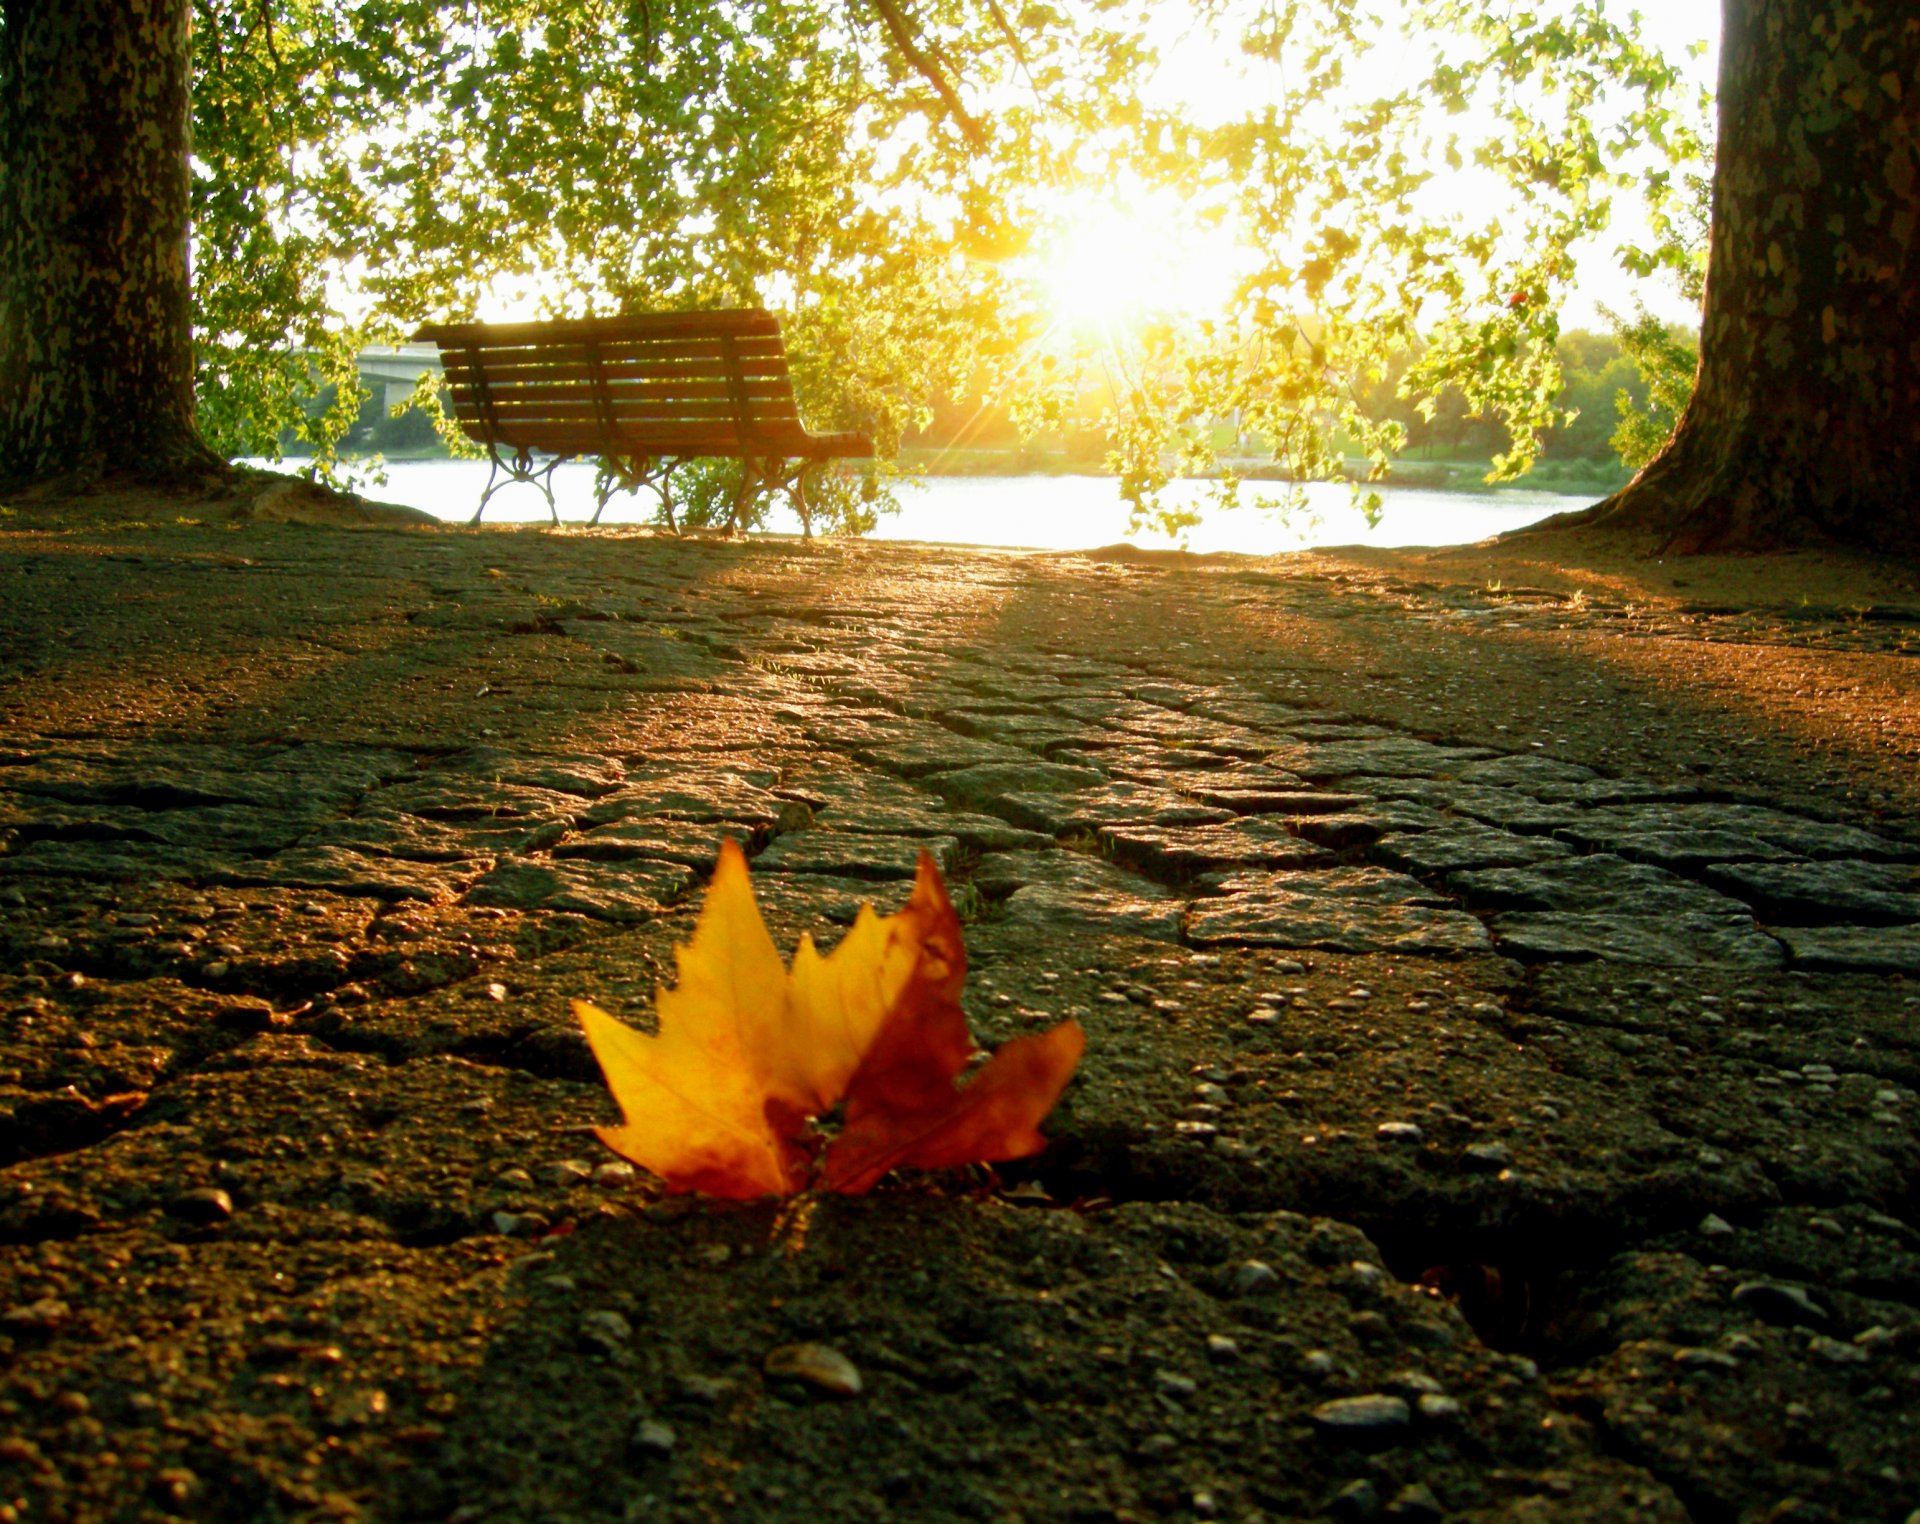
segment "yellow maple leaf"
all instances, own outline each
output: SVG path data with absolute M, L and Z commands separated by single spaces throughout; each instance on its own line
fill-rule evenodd
M 837 1103 L 922 959 L 927 919 L 912 906 L 884 919 L 863 906 L 853 927 L 829 956 L 819 956 L 809 936 L 801 938 L 790 970 L 783 965 L 753 898 L 746 861 L 737 844 L 726 840 L 691 942 L 676 949 L 677 985 L 657 992 L 658 1036 L 639 1033 L 583 1000 L 573 1005 L 625 1120 L 622 1126 L 595 1129 L 613 1150 L 665 1179 L 673 1188 L 735 1198 L 796 1191 L 806 1183 L 813 1159 L 803 1124 Z

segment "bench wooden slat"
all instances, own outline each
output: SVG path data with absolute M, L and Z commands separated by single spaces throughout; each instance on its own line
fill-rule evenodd
M 490 373 L 509 373 L 522 369 L 586 367 L 595 363 L 622 371 L 674 374 L 720 374 L 728 369 L 728 357 L 721 346 L 698 348 L 677 345 L 670 351 L 625 345 L 594 346 L 570 344 L 540 349 L 524 347 L 500 348 L 464 348 L 447 352 L 447 364 L 467 364 L 470 358 Z M 742 348 L 735 357 L 742 371 L 749 374 L 785 374 L 788 368 L 784 353 L 777 347 Z
M 538 345 L 580 338 L 610 339 L 701 338 L 717 334 L 734 336 L 779 335 L 777 318 L 765 309 L 743 308 L 688 312 L 635 314 L 588 318 L 506 323 L 464 323 L 424 325 L 415 337 L 451 349 L 473 344 L 510 345 Z
M 704 401 L 723 401 L 732 407 L 736 395 L 744 395 L 756 412 L 761 405 L 793 405 L 793 388 L 775 380 L 748 380 L 737 393 L 723 380 L 700 379 L 689 382 L 640 382 L 608 380 L 605 398 L 617 408 L 630 403 L 700 403 Z M 592 397 L 594 389 L 581 383 L 550 380 L 515 382 L 508 387 L 489 376 L 484 386 L 463 378 L 447 388 L 456 401 L 487 394 L 496 403 L 539 403 L 553 397 Z
M 623 406 L 604 412 L 590 399 L 557 399 L 525 404 L 496 398 L 490 410 L 472 401 L 456 401 L 454 411 L 463 421 L 485 422 L 489 416 L 501 426 L 510 422 L 535 423 L 544 421 L 610 423 L 621 432 L 633 427 L 665 428 L 681 422 L 694 425 L 711 420 L 736 422 L 735 410 L 723 402 L 698 402 L 673 405 Z M 799 423 L 797 410 L 790 405 L 785 407 L 771 406 L 754 411 L 752 422 L 774 425 Z
M 623 457 L 791 457 L 796 459 L 857 457 L 871 453 L 871 441 L 866 436 L 851 434 L 814 435 L 795 428 L 769 429 L 748 439 L 729 426 L 712 424 L 668 429 L 642 428 L 621 431 L 617 449 L 607 449 L 605 435 L 596 427 L 579 424 L 505 424 L 485 437 L 516 449 L 524 448 L 559 455 L 608 454 Z

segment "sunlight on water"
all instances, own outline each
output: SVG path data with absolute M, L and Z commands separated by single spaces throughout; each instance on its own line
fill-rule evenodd
M 1046 549 L 1084 549 L 1128 541 L 1145 548 L 1168 548 L 1175 543 L 1159 535 L 1126 533 L 1128 513 L 1110 477 L 941 477 L 904 489 L 901 513 L 883 518 L 874 538 Z M 1377 529 L 1369 530 L 1342 485 L 1313 483 L 1307 490 L 1319 522 L 1287 521 L 1254 508 L 1212 513 L 1188 534 L 1185 548 L 1198 552 L 1276 553 L 1323 545 L 1435 545 L 1477 541 L 1589 503 L 1589 498 L 1525 492 L 1474 494 L 1405 488 L 1384 490 L 1385 512 Z M 369 498 L 413 506 L 456 523 L 469 519 L 487 478 L 487 464 L 465 460 L 391 463 L 386 484 L 362 489 Z M 593 466 L 570 463 L 554 473 L 555 494 L 563 521 L 583 522 L 592 515 Z M 545 521 L 546 503 L 532 487 L 513 486 L 497 494 L 487 508 L 486 522 Z M 652 513 L 652 495 L 614 498 L 602 523 L 644 523 Z M 1203 502 L 1206 484 L 1181 481 L 1168 494 L 1177 502 Z M 798 521 L 782 506 L 768 528 L 797 534 Z

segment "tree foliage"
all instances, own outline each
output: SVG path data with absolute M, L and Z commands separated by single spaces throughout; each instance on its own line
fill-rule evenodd
M 1353 442 L 1382 471 L 1406 432 L 1361 405 L 1409 352 L 1419 359 L 1394 382 L 1430 416 L 1448 393 L 1509 432 L 1497 474 L 1518 473 L 1556 418 L 1558 316 L 1579 241 L 1602 229 L 1629 178 L 1662 199 L 1703 145 L 1676 71 L 1592 0 L 1526 5 L 1478 0 L 1060 0 L 365 0 L 194 0 L 193 205 L 201 428 L 223 454 L 270 453 L 287 428 L 310 439 L 322 468 L 359 406 L 351 359 L 358 349 L 519 289 L 550 314 L 759 303 L 782 312 L 804 411 L 815 427 L 872 429 L 885 456 L 941 396 L 987 397 L 1030 424 L 1063 417 L 1083 366 L 1099 362 L 1116 382 L 1109 433 L 1123 489 L 1151 514 L 1170 467 L 1208 465 L 1211 420 L 1232 416 L 1296 478 L 1334 476 Z M 1091 346 L 1064 333 L 1031 282 L 1032 259 L 1078 195 L 1114 184 L 1166 190 L 1195 229 L 1238 250 L 1238 290 L 1217 314 L 1170 316 Z M 1241 83 L 1221 109 L 1154 85 L 1165 56 L 1184 47 L 1232 59 Z M 303 401 L 329 384 L 337 405 L 310 417 Z

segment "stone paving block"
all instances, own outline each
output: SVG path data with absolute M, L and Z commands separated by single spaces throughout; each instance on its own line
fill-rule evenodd
M 1333 851 L 1345 851 L 1365 847 L 1394 832 L 1423 830 L 1447 824 L 1447 817 L 1431 807 L 1409 799 L 1363 800 L 1352 809 L 1327 814 L 1315 813 L 1287 817 L 1287 826 L 1302 838 Z
M 1468 817 L 1508 831 L 1533 833 L 1546 832 L 1580 818 L 1579 806 L 1546 802 L 1518 789 L 1446 780 L 1398 779 L 1357 777 L 1345 781 L 1350 788 L 1383 797 L 1412 799 L 1453 815 Z
M 616 862 L 634 859 L 650 859 L 681 864 L 704 874 L 716 863 L 721 842 L 730 838 L 750 848 L 753 832 L 738 824 L 661 820 L 632 820 L 612 823 L 569 838 L 551 849 L 554 859 L 574 858 Z
M 1454 955 L 1489 949 L 1492 943 L 1478 918 L 1447 906 L 1448 900 L 1414 879 L 1377 868 L 1336 868 L 1319 871 L 1231 873 L 1213 881 L 1223 897 L 1195 900 L 1187 918 L 1187 936 L 1192 943 L 1323 949 L 1343 952 Z
M 1307 746 L 1297 760 L 1289 754 L 1284 764 L 1314 781 L 1342 779 L 1362 775 L 1433 777 L 1455 775 L 1462 766 L 1492 755 L 1487 748 L 1443 746 L 1406 737 L 1387 736 L 1374 739 L 1323 742 Z
M 1565 842 L 1538 836 L 1525 836 L 1474 823 L 1457 822 L 1422 831 L 1392 834 L 1377 842 L 1368 855 L 1386 866 L 1418 873 L 1442 873 L 1475 868 L 1522 866 L 1570 855 L 1572 848 Z
M 937 710 L 936 719 L 960 736 L 1041 752 L 1060 746 L 1070 746 L 1083 739 L 1084 727 L 1066 719 L 1043 713 L 998 713 L 976 709 L 954 709 Z
M 930 852 L 943 871 L 951 863 L 960 843 L 951 835 L 912 837 L 813 829 L 788 833 L 777 838 L 752 861 L 756 872 L 816 873 L 849 878 L 913 878 L 921 851 Z
M 699 775 L 687 774 L 677 781 L 648 781 L 626 787 L 603 798 L 579 814 L 579 825 L 590 827 L 631 820 L 674 820 L 713 824 L 730 823 L 761 827 L 773 825 L 788 802 L 739 774 L 722 768 Z
M 1269 814 L 1294 816 L 1310 814 L 1334 814 L 1357 810 L 1372 801 L 1368 795 L 1358 793 L 1319 791 L 1284 784 L 1253 786 L 1209 778 L 1197 780 L 1186 790 L 1203 803 L 1245 815 Z
M 692 888 L 693 871 L 681 864 L 644 860 L 615 864 L 515 860 L 498 864 L 474 885 L 465 899 L 468 905 L 523 910 L 569 911 L 616 923 L 638 922 L 663 913 L 669 902 Z
M 1590 767 L 1535 753 L 1517 753 L 1468 763 L 1458 768 L 1456 776 L 1463 782 L 1480 785 L 1526 789 L 1539 785 L 1590 782 L 1599 776 Z
M 1107 781 L 1105 775 L 1097 770 L 1029 759 L 1023 762 L 978 765 L 934 774 L 927 783 L 949 799 L 968 807 L 998 812 L 997 805 L 1012 796 L 1037 794 L 1060 795 L 1097 788 Z
M 610 793 L 625 781 L 625 769 L 618 760 L 601 755 L 524 753 L 493 746 L 472 746 L 437 758 L 421 771 L 426 778 L 437 778 L 451 773 L 543 791 L 594 798 Z
M 1901 926 L 1776 927 L 1773 934 L 1784 944 L 1792 967 L 1809 970 L 1862 973 L 1920 974 L 1920 923 Z
M 1000 908 L 1001 923 L 1009 928 L 1043 932 L 1050 936 L 1135 937 L 1170 943 L 1180 943 L 1183 905 L 1180 900 L 1107 893 L 1064 884 L 1036 883 L 1015 890 Z
M 1499 951 L 1524 961 L 1597 959 L 1654 966 L 1717 967 L 1761 972 L 1779 967 L 1784 960 L 1779 942 L 1759 930 L 1750 916 L 1679 910 L 1655 915 L 1627 911 L 1511 912 L 1489 917 Z
M 904 778 L 922 778 L 926 775 L 988 765 L 1021 765 L 1033 759 L 1019 748 L 929 727 L 928 732 L 905 739 L 891 737 L 882 742 L 853 747 L 852 754 L 857 760 Z
M 153 879 L 200 883 L 218 872 L 237 869 L 243 860 L 240 856 L 134 839 L 108 840 L 45 840 L 29 842 L 12 853 L 0 854 L 0 875 L 50 875 L 65 878 L 97 878 L 114 881 Z
M 1855 827 L 1819 820 L 1762 805 L 1706 802 L 1609 807 L 1590 811 L 1572 828 L 1592 832 L 1642 833 L 1697 831 L 1724 831 L 1757 837 L 1779 849 L 1810 858 L 1859 858 L 1889 860 L 1913 860 L 1916 851 L 1897 841 Z
M 435 903 L 452 899 L 488 865 L 482 860 L 463 863 L 421 863 L 398 858 L 385 858 L 337 847 L 318 846 L 294 848 L 267 859 L 208 872 L 203 882 L 229 885 L 319 889 L 346 895 L 361 895 L 388 901 L 413 900 Z
M 1920 873 L 1907 864 L 1842 860 L 1813 862 L 1747 862 L 1710 865 L 1702 874 L 1710 884 L 1753 905 L 1765 920 L 1790 922 L 1895 924 L 1920 921 Z
M 904 907 L 911 890 L 911 880 L 901 876 L 884 879 L 846 877 L 823 873 L 765 872 L 753 880 L 755 898 L 783 957 L 788 957 L 801 934 L 811 935 L 822 952 L 829 952 L 838 939 L 825 929 L 852 924 L 862 906 L 870 905 L 880 915 L 889 915 Z
M 374 790 L 365 797 L 356 813 L 375 817 L 404 813 L 439 822 L 497 824 L 504 822 L 531 824 L 554 822 L 570 823 L 589 809 L 587 802 L 574 793 L 485 778 L 428 773 Z
M 366 811 L 344 820 L 331 821 L 299 838 L 302 847 L 334 847 L 373 855 L 424 862 L 450 862 L 503 855 L 524 855 L 544 850 L 559 842 L 573 825 L 570 819 L 447 822 L 422 818 L 403 812 Z
M 1574 911 L 1659 917 L 1672 913 L 1693 913 L 1716 917 L 1747 917 L 1747 906 L 1712 889 L 1648 864 L 1633 863 L 1612 854 L 1595 854 L 1521 867 L 1477 869 L 1450 874 L 1445 883 L 1477 908 L 1525 911 Z
M 1117 825 L 1103 828 L 1102 839 L 1111 843 L 1116 859 L 1137 865 L 1150 873 L 1188 875 L 1235 867 L 1304 867 L 1333 861 L 1329 853 L 1294 834 L 1285 821 L 1259 816 L 1210 825 L 1167 827 L 1147 825 Z
M 1557 828 L 1555 834 L 1588 850 L 1610 853 L 1680 872 L 1696 871 L 1708 864 L 1789 860 L 1797 855 L 1793 851 L 1754 834 L 1724 829 L 1639 830 L 1616 824 L 1596 826 L 1582 819 Z
M 1119 897 L 1162 898 L 1178 903 L 1181 898 L 1135 873 L 1092 854 L 1049 846 L 1044 849 L 986 853 L 973 868 L 970 881 L 983 893 L 1000 899 L 1032 883 L 1067 887 Z
M 996 816 L 941 808 L 939 799 L 927 799 L 920 808 L 887 805 L 833 806 L 816 812 L 815 824 L 823 829 L 851 833 L 917 837 L 951 836 L 977 851 L 1001 851 L 1025 848 L 1051 848 L 1053 836 L 1015 826 Z
M 1205 805 L 1182 793 L 1121 780 L 1093 790 L 1067 794 L 1009 794 L 998 802 L 997 812 L 1017 824 L 1052 837 L 1072 832 L 1095 831 L 1116 823 L 1147 823 L 1166 826 L 1194 826 L 1225 822 L 1235 818 L 1230 811 Z

